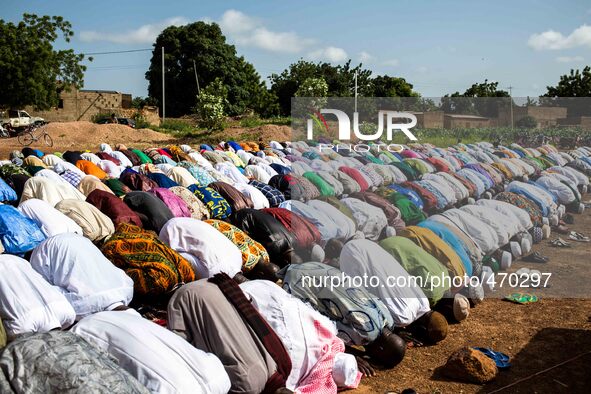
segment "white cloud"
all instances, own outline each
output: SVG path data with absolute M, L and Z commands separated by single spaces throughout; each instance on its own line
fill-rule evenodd
M 167 27 L 172 25 L 177 26 L 183 25 L 188 23 L 187 19 L 183 17 L 172 17 L 156 23 L 143 25 L 136 29 L 127 31 L 122 33 L 115 33 L 92 31 L 82 31 L 80 34 L 80 40 L 86 42 L 93 42 L 102 41 L 111 42 L 119 44 L 150 44 L 154 42 L 159 33 L 163 31 Z
M 272 52 L 286 52 L 295 53 L 300 52 L 314 43 L 314 40 L 303 38 L 293 32 L 277 32 L 267 29 L 259 19 L 254 18 L 236 10 L 231 9 L 224 12 L 219 23 L 223 32 L 238 44 L 240 45 L 256 47 L 262 49 Z
M 421 73 L 426 73 L 428 71 L 428 67 L 424 66 L 420 66 L 419 68 L 418 66 L 418 71 Z
M 348 54 L 344 49 L 330 46 L 325 48 L 319 49 L 309 53 L 308 56 L 311 60 L 322 61 L 327 61 L 333 63 L 337 63 L 342 62 L 348 59 Z
M 583 47 L 585 46 L 591 48 L 591 26 L 584 24 L 583 25 L 574 30 L 573 32 L 566 36 L 559 32 L 552 30 L 548 30 L 544 32 L 531 35 L 528 41 L 528 45 L 536 50 L 559 50 L 577 47 Z
M 399 65 L 399 60 L 397 59 L 390 59 L 382 62 L 381 64 L 385 66 L 395 67 Z
M 370 54 L 367 52 L 363 51 L 359 53 L 359 61 L 362 63 L 368 63 L 374 59 L 374 57 Z
M 556 58 L 556 61 L 560 63 L 577 63 L 585 61 L 583 60 L 585 59 L 581 56 L 560 56 Z

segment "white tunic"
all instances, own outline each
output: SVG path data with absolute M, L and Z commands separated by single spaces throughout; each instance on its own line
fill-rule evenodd
M 339 262 L 341 271 L 353 277 L 374 276 L 380 279 L 380 284 L 376 286 L 366 286 L 366 290 L 380 299 L 386 306 L 392 315 L 396 326 L 407 326 L 426 313 L 430 311 L 429 301 L 420 287 L 410 281 L 410 276 L 395 258 L 376 243 L 365 239 L 359 239 L 348 242 L 341 251 Z M 395 280 L 407 286 L 394 286 L 388 283 L 387 280 Z
M 159 238 L 174 250 L 185 255 L 191 255 L 194 259 L 189 261 L 195 264 L 194 268 L 201 278 L 208 278 L 222 271 L 232 277 L 242 269 L 242 254 L 239 248 L 218 230 L 209 224 L 192 218 L 172 218 L 161 229 Z
M 281 340 L 290 357 L 292 366 L 291 372 L 286 382 L 286 387 L 292 391 L 313 372 L 329 374 L 333 376 L 348 375 L 345 381 L 355 381 L 358 373 L 357 368 L 351 370 L 343 368 L 343 363 L 334 364 L 337 355 L 333 353 L 333 371 L 322 368 L 314 371 L 319 360 L 326 352 L 330 352 L 330 340 L 337 336 L 337 331 L 335 323 L 298 299 L 292 296 L 273 282 L 265 280 L 253 280 L 241 284 L 240 287 L 251 300 L 254 306 L 269 324 Z M 332 334 L 332 338 L 323 338 L 319 335 L 317 326 L 321 326 L 325 330 Z M 356 361 L 352 355 L 341 353 L 336 353 L 353 359 L 351 360 L 356 366 Z M 315 378 L 325 380 L 321 376 L 314 375 Z
M 18 208 L 22 214 L 36 222 L 46 236 L 49 237 L 64 233 L 75 233 L 83 236 L 83 230 L 78 224 L 46 202 L 39 199 L 30 199 L 20 204 Z
M 66 328 L 75 322 L 75 313 L 71 305 L 64 296 L 37 273 L 26 260 L 12 255 L 0 255 L 0 313 L 8 338 L 13 338 L 19 334 L 41 332 L 46 332 L 56 328 Z
M 73 186 L 66 182 L 56 182 L 43 177 L 32 177 L 25 182 L 21 198 L 21 202 L 34 198 L 40 199 L 46 201 L 49 205 L 54 206 L 61 201 L 65 199 L 70 199 L 82 201 L 85 201 L 86 197 Z
M 106 351 L 117 360 L 119 365 L 137 379 L 152 392 L 161 394 L 196 393 L 227 393 L 231 386 L 229 378 L 221 362 L 215 355 L 201 351 L 176 334 L 142 317 L 133 309 L 125 311 L 109 311 L 97 313 L 82 319 L 71 331 L 98 347 Z
M 128 305 L 133 297 L 133 280 L 122 270 L 113 265 L 90 240 L 79 235 L 66 233 L 49 238 L 37 246 L 33 251 L 30 262 L 31 266 L 49 282 L 62 292 L 76 312 L 78 320 L 88 315 L 121 305 Z

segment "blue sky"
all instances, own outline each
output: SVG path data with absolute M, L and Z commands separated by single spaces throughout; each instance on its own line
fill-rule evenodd
M 385 74 L 404 77 L 425 97 L 436 97 L 465 88 L 486 78 L 500 82 L 501 87 L 513 86 L 513 96 L 535 96 L 544 93 L 547 85 L 556 83 L 562 74 L 591 63 L 591 1 L 512 0 L 478 1 L 470 0 L 422 1 L 418 0 L 314 1 L 200 1 L 196 0 L 162 1 L 149 0 L 51 1 L 3 0 L 3 20 L 18 21 L 23 12 L 63 16 L 73 24 L 76 35 L 68 46 L 82 53 L 150 48 L 156 35 L 167 25 L 203 20 L 219 22 L 230 43 L 236 44 L 237 51 L 255 66 L 264 79 L 273 72 L 278 73 L 300 58 L 341 63 L 350 57 L 354 63 L 361 61 L 376 74 Z M 111 89 L 143 96 L 147 94 L 147 82 L 144 78 L 151 52 L 132 53 L 98 56 L 89 64 L 85 79 L 85 89 Z

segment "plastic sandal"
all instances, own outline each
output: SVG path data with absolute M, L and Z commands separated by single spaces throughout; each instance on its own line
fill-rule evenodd
M 551 241 L 550 240 L 550 245 L 556 247 L 571 247 L 570 243 L 565 241 L 564 240 L 560 238 L 557 238 Z
M 535 252 L 521 259 L 526 262 L 539 263 L 547 263 L 550 259 L 546 256 L 541 255 L 539 252 Z
M 579 242 L 590 242 L 591 239 L 588 237 L 582 234 L 575 231 L 572 231 L 569 235 L 569 239 Z
M 505 296 L 504 300 L 520 304 L 526 304 L 533 303 L 538 301 L 538 297 L 534 295 L 526 293 L 513 293 L 513 294 L 506 296 Z
M 500 369 L 505 369 L 510 367 L 511 363 L 509 362 L 510 358 L 509 356 L 501 352 L 495 351 L 489 348 L 473 347 L 473 349 L 480 351 L 488 357 L 495 361 L 496 366 Z

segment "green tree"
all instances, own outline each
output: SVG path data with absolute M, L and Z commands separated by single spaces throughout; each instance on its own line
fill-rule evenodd
M 547 86 L 547 92 L 543 97 L 591 97 L 591 66 L 587 66 L 582 71 L 570 69 L 570 74 L 562 75 L 557 85 L 555 86 Z
M 545 95 L 540 98 L 540 105 L 557 106 L 562 106 L 568 108 L 568 117 L 583 116 L 591 116 L 591 100 L 587 97 L 591 97 L 591 66 L 586 66 L 582 71 L 570 69 L 570 74 L 562 75 L 556 86 L 547 86 L 547 91 Z
M 79 63 L 84 59 L 84 55 L 74 53 L 73 49 L 55 50 L 53 44 L 60 36 L 68 43 L 74 34 L 71 24 L 60 16 L 40 16 L 24 13 L 22 21 L 16 24 L 0 19 L 0 84 L 2 91 L 0 98 L 0 105 L 8 107 L 19 107 L 31 105 L 38 109 L 47 109 L 58 104 L 60 90 L 71 86 L 82 87 L 85 67 Z
M 146 106 L 156 106 L 158 105 L 158 101 L 151 97 L 145 97 L 137 96 L 132 99 L 132 103 L 131 104 L 132 108 L 141 109 L 145 107 Z
M 528 115 L 519 119 L 519 120 L 515 122 L 515 126 L 519 128 L 535 128 L 539 125 L 538 124 L 537 120 L 533 117 Z
M 149 69 L 145 75 L 149 83 L 148 91 L 150 96 L 159 100 L 162 96 L 161 47 L 165 47 L 166 114 L 172 116 L 179 116 L 189 113 L 194 105 L 197 88 L 195 77 L 195 68 L 201 86 L 207 86 L 218 77 L 229 92 L 224 111 L 231 115 L 243 114 L 249 109 L 261 113 L 268 111 L 269 104 L 273 99 L 253 66 L 242 57 L 237 55 L 235 47 L 227 43 L 219 26 L 215 23 L 206 23 L 201 21 L 182 26 L 170 26 L 160 33 L 155 42 Z
M 413 91 L 413 85 L 409 83 L 403 78 L 385 75 L 383 76 L 376 76 L 372 81 L 373 96 L 378 97 L 419 97 L 418 93 Z
M 280 74 L 273 74 L 269 77 L 271 84 L 271 92 L 276 96 L 282 115 L 290 115 L 291 111 L 291 98 L 296 96 L 296 93 L 301 85 L 309 78 L 322 78 L 326 83 L 328 87 L 327 97 L 351 97 L 354 93 L 354 83 L 355 73 L 357 73 L 358 79 L 358 94 L 362 96 L 372 96 L 371 71 L 363 69 L 361 64 L 352 68 L 350 60 L 343 65 L 334 65 L 324 62 L 315 63 L 303 60 L 297 62 L 292 64 Z
M 494 117 L 498 116 L 499 108 L 503 106 L 509 106 L 510 101 L 503 99 L 511 97 L 507 91 L 498 89 L 499 82 L 489 82 L 486 78 L 483 83 L 476 83 L 467 89 L 462 93 L 457 92 L 445 95 L 442 99 L 441 109 L 449 113 L 470 114 L 488 117 Z

